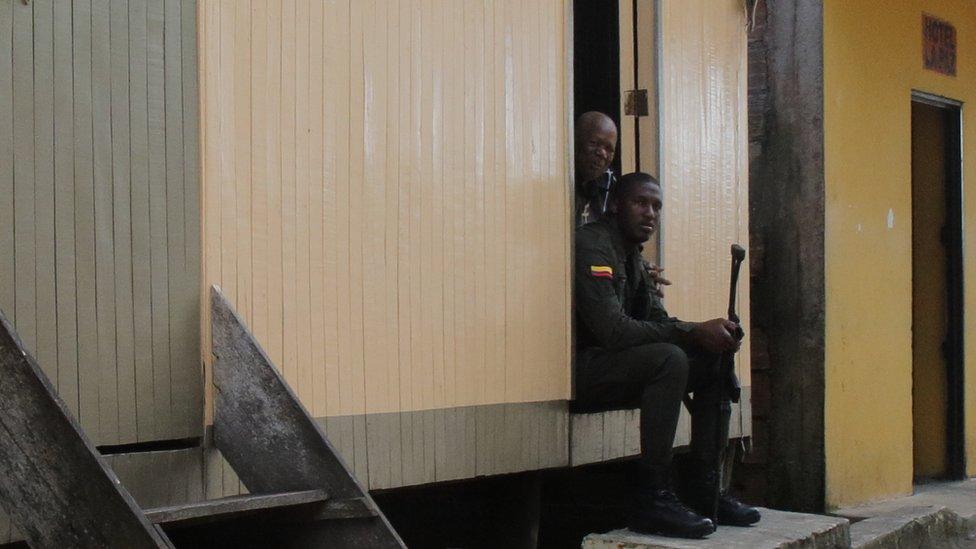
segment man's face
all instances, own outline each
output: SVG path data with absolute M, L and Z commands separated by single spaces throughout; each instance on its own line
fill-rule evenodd
M 594 180 L 608 169 L 614 158 L 617 132 L 612 122 L 608 120 L 603 123 L 598 123 L 584 132 L 578 144 L 575 158 L 577 183 L 582 184 Z
M 616 216 L 618 226 L 625 240 L 632 244 L 641 244 L 647 241 L 658 227 L 662 205 L 662 197 L 660 185 L 652 182 L 645 182 L 635 186 L 623 197 L 611 206 Z

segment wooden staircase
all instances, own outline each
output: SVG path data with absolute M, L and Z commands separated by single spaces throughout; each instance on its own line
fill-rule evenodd
M 89 547 L 404 547 L 403 542 L 337 453 L 217 287 L 211 289 L 215 400 L 213 440 L 251 494 L 153 509 L 141 509 L 97 452 L 33 358 L 25 350 L 9 320 L 0 313 L 0 501 L 32 547 L 48 548 Z

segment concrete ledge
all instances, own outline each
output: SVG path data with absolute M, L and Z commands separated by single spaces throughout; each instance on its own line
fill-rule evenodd
M 763 518 L 756 526 L 743 528 L 723 527 L 704 540 L 687 540 L 638 534 L 627 530 L 618 530 L 603 534 L 590 534 L 583 540 L 582 547 L 586 549 L 687 549 L 698 548 L 733 549 L 843 549 L 850 547 L 850 533 L 848 520 L 844 518 L 762 509 Z
M 903 508 L 892 512 L 866 519 L 851 525 L 851 537 L 852 547 L 858 549 L 872 549 L 938 547 L 949 546 L 951 541 L 965 537 L 969 531 L 969 524 L 953 511 L 945 507 L 937 506 L 917 506 Z
M 877 548 L 955 547 L 962 544 L 968 547 L 976 547 L 972 542 L 976 527 L 976 479 L 947 482 L 935 482 L 917 485 L 913 495 L 836 510 L 835 514 L 857 522 L 851 526 L 852 547 Z

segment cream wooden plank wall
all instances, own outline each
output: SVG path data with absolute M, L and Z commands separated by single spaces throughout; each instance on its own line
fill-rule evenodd
M 683 318 L 698 320 L 725 316 L 728 299 L 730 244 L 736 241 L 748 249 L 747 40 L 742 0 L 663 0 L 661 4 L 662 46 L 662 80 L 660 109 L 662 113 L 662 179 L 665 197 L 663 228 L 663 264 L 674 285 L 667 288 L 666 304 L 670 313 Z M 749 323 L 749 271 L 747 258 L 740 275 L 738 312 L 748 332 Z M 736 359 L 742 385 L 749 385 L 749 340 L 747 336 Z
M 432 409 L 493 403 L 543 401 L 569 397 L 569 214 L 568 189 L 566 1 L 412 0 L 215 0 L 200 3 L 205 275 L 203 287 L 219 283 L 315 417 Z
M 196 7 L 194 0 L 34 0 L 29 3 L 0 1 L 0 308 L 15 321 L 16 328 L 87 433 L 100 445 L 197 436 L 201 429 L 202 394 L 199 355 L 199 215 L 197 162 Z

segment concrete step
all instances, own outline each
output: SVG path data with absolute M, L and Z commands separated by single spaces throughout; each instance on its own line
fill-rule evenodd
M 964 548 L 976 549 L 976 480 L 929 483 L 916 486 L 913 495 L 855 507 L 839 509 L 835 514 L 852 520 L 851 533 L 852 547 L 862 549 Z
M 850 547 L 849 522 L 846 518 L 788 512 L 769 509 L 761 509 L 763 517 L 759 523 L 751 527 L 721 527 L 713 534 L 702 540 L 688 540 L 639 534 L 626 530 L 617 530 L 602 534 L 591 534 L 584 538 L 582 545 L 584 549 L 685 549 L 699 548 L 732 549 L 846 549 Z
M 851 527 L 851 540 L 853 549 L 896 549 L 942 547 L 950 547 L 956 541 L 964 540 L 970 532 L 970 528 L 966 521 L 949 508 L 940 506 L 914 506 L 895 510 L 854 523 Z

